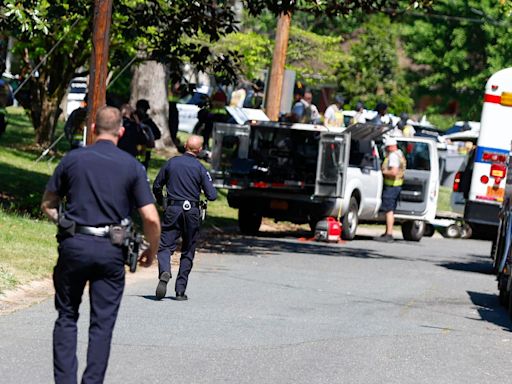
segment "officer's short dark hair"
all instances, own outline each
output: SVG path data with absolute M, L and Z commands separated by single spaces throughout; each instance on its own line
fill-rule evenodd
M 121 113 L 118 108 L 106 106 L 99 109 L 96 116 L 96 130 L 98 134 L 105 133 L 117 136 L 119 130 L 122 125 L 122 117 Z

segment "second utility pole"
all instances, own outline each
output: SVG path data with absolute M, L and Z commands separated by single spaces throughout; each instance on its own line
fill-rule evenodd
M 275 41 L 275 45 L 270 76 L 268 86 L 268 91 L 266 99 L 266 113 L 271 121 L 277 121 L 279 116 L 280 110 L 284 72 L 289 35 L 289 31 L 291 22 L 291 13 L 284 13 L 280 15 L 278 22 Z

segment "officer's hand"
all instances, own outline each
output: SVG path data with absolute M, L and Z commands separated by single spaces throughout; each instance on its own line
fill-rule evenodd
M 141 266 L 146 268 L 151 266 L 153 263 L 155 257 L 154 255 L 149 248 L 145 250 L 144 250 L 140 257 L 139 258 L 139 263 Z

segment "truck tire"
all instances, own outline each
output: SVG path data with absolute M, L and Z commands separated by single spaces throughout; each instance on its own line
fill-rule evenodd
M 443 237 L 448 238 L 457 238 L 461 237 L 461 228 L 456 224 L 452 224 L 442 230 L 442 233 Z
M 508 308 L 509 304 L 509 296 L 510 292 L 508 291 L 507 290 L 507 284 L 508 276 L 501 274 L 499 275 L 498 276 L 498 280 L 499 300 L 500 304 L 506 308 Z
M 342 220 L 342 227 L 341 238 L 344 240 L 352 240 L 355 238 L 358 225 L 358 213 L 359 207 L 356 198 L 352 196 L 350 199 L 348 210 L 344 216 Z
M 416 220 L 413 221 L 407 221 L 403 223 L 401 227 L 404 240 L 410 241 L 414 241 L 419 242 L 423 236 L 427 224 L 424 221 Z
M 426 237 L 432 237 L 435 233 L 435 229 L 433 225 L 431 224 L 426 224 L 424 235 Z
M 246 208 L 240 208 L 238 214 L 238 221 L 240 232 L 247 235 L 257 235 L 262 221 L 262 216 L 258 213 L 250 209 Z
M 468 224 L 463 224 L 461 228 L 461 235 L 460 237 L 464 239 L 468 239 L 471 238 L 472 234 L 472 229 L 470 225 Z

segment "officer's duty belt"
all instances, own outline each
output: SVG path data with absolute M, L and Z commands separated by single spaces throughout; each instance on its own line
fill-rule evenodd
M 88 235 L 90 235 L 100 237 L 109 237 L 110 226 L 99 227 L 83 226 L 77 225 L 75 231 L 77 233 Z
M 183 206 L 184 204 L 187 200 L 169 200 L 168 202 L 168 206 Z M 199 202 L 195 201 L 188 201 L 191 207 L 199 207 Z

